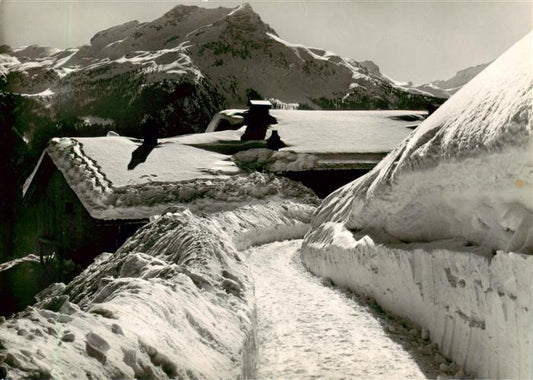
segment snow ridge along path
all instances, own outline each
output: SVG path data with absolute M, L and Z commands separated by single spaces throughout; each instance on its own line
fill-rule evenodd
M 249 249 L 246 254 L 254 278 L 257 310 L 259 358 L 257 379 L 292 378 L 363 378 L 368 379 L 399 378 L 427 378 L 409 353 L 385 333 L 380 323 L 368 309 L 352 300 L 338 290 L 324 286 L 320 279 L 309 273 L 301 262 L 299 254 L 301 239 L 273 243 Z
M 287 201 L 245 206 L 233 211 L 199 216 L 184 208 L 158 217 L 137 232 L 114 254 L 104 253 L 69 284 L 54 284 L 37 295 L 38 302 L 6 320 L 0 319 L 0 378 L 2 371 L 9 379 L 135 379 L 234 379 L 255 378 L 255 329 L 256 323 L 253 284 L 248 266 L 239 251 L 253 245 L 289 238 L 301 238 L 307 230 L 314 206 Z

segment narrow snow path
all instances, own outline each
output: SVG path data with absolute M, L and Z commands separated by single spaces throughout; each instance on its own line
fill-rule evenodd
M 261 379 L 274 378 L 329 378 L 380 378 L 426 378 L 408 352 L 386 335 L 378 320 L 365 308 L 335 289 L 322 285 L 320 279 L 309 273 L 300 262 L 298 251 L 302 240 L 294 240 L 274 243 L 252 248 L 247 253 L 255 279 L 258 326 L 259 356 L 257 377 Z

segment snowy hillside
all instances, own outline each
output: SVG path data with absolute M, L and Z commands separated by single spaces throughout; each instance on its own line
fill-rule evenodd
M 137 125 L 144 114 L 149 113 L 160 119 L 163 134 L 167 136 L 204 129 L 212 115 L 221 109 L 236 106 L 244 106 L 249 95 L 273 98 L 283 103 L 296 103 L 305 108 L 320 109 L 425 109 L 426 104 L 435 100 L 424 96 L 411 94 L 395 87 L 367 62 L 360 63 L 317 48 L 310 48 L 283 40 L 245 3 L 234 9 L 222 8 L 210 9 L 179 5 L 154 21 L 146 23 L 129 22 L 97 33 L 86 46 L 64 50 L 35 46 L 11 50 L 5 48 L 0 56 L 0 73 L 7 75 L 8 89 L 16 93 L 31 95 L 43 101 L 51 114 L 58 117 L 91 115 L 114 120 L 119 127 L 126 128 Z M 133 135 L 123 130 L 122 134 Z
M 337 283 L 369 294 L 385 308 L 430 330 L 432 340 L 438 343 L 442 351 L 478 377 L 530 377 L 533 370 L 530 354 L 532 315 L 523 306 L 532 303 L 531 279 L 533 244 L 533 203 L 531 179 L 533 175 L 531 127 L 533 84 L 531 67 L 533 34 L 530 33 L 454 95 L 367 175 L 336 191 L 323 202 L 312 223 L 313 228 L 304 241 L 304 262 L 315 273 L 330 278 Z M 511 342 L 504 335 L 518 340 Z

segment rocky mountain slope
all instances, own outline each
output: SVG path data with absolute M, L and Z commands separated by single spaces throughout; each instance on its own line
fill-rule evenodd
M 161 135 L 173 135 L 203 129 L 212 115 L 222 108 L 244 106 L 249 97 L 274 98 L 286 103 L 298 103 L 301 108 L 320 109 L 424 109 L 427 104 L 436 100 L 424 95 L 410 93 L 397 86 L 379 73 L 379 68 L 370 62 L 360 63 L 323 50 L 292 44 L 281 39 L 271 27 L 262 21 L 249 5 L 245 4 L 233 9 L 223 8 L 210 9 L 179 5 L 152 22 L 142 23 L 133 21 L 98 32 L 85 47 L 62 50 L 38 46 L 15 49 L 5 46 L 0 49 L 0 73 L 7 76 L 8 90 L 38 99 L 45 104 L 51 114 L 59 118 L 88 115 L 93 115 L 114 120 L 119 130 L 127 133 L 130 126 L 137 126 L 144 115 L 149 113 L 162 124 Z

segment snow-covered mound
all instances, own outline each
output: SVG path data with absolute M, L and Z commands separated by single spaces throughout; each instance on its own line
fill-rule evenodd
M 531 34 L 518 43 L 448 101 L 393 151 L 368 175 L 341 189 L 326 200 L 314 225 L 333 219 L 346 220 L 348 229 L 380 230 L 402 241 L 429 241 L 447 238 L 459 237 L 490 250 L 499 249 L 533 254 L 533 227 L 532 166 L 531 115 L 532 111 Z
M 313 199 L 312 192 L 299 184 L 286 179 L 260 173 L 238 174 L 239 170 L 226 156 L 181 144 L 175 138 L 159 139 L 159 144 L 132 168 L 130 164 L 134 158 L 134 151 L 142 148 L 139 142 L 126 137 L 116 136 L 94 138 L 59 138 L 51 140 L 46 152 L 80 200 L 91 216 L 97 219 L 142 219 L 164 212 L 167 208 L 186 204 L 191 210 L 211 212 L 231 209 L 245 204 L 277 199 Z M 25 193 L 35 177 L 35 172 L 28 180 L 25 186 Z M 41 159 L 35 171 L 39 170 Z
M 533 248 L 533 225 L 531 111 L 533 81 L 531 68 L 533 33 L 530 33 L 459 91 L 368 174 L 338 190 L 325 200 L 316 214 L 302 247 L 304 263 L 313 273 L 330 278 L 336 283 L 366 294 L 374 299 L 385 309 L 427 329 L 433 342 L 438 343 L 440 351 L 464 368 L 466 372 L 482 378 L 529 378 L 533 377 L 532 342 L 533 315 L 529 310 L 532 302 Z
M 255 377 L 255 316 L 254 289 L 247 265 L 237 249 L 245 249 L 251 245 L 281 239 L 302 237 L 307 229 L 313 208 L 305 205 L 286 202 L 245 207 L 231 212 L 199 217 L 187 211 L 163 215 L 141 229 L 114 254 L 103 254 L 68 285 L 55 284 L 38 295 L 39 302 L 0 325 L 0 364 L 10 378 L 101 379 L 117 378 L 192 379 L 230 379 Z
M 291 151 L 276 151 L 263 148 L 258 149 L 251 149 L 236 153 L 233 157 L 234 162 L 240 167 L 246 170 L 253 171 L 281 173 L 280 172 L 310 170 L 316 168 L 318 159 L 317 156 L 303 153 L 299 154 Z

